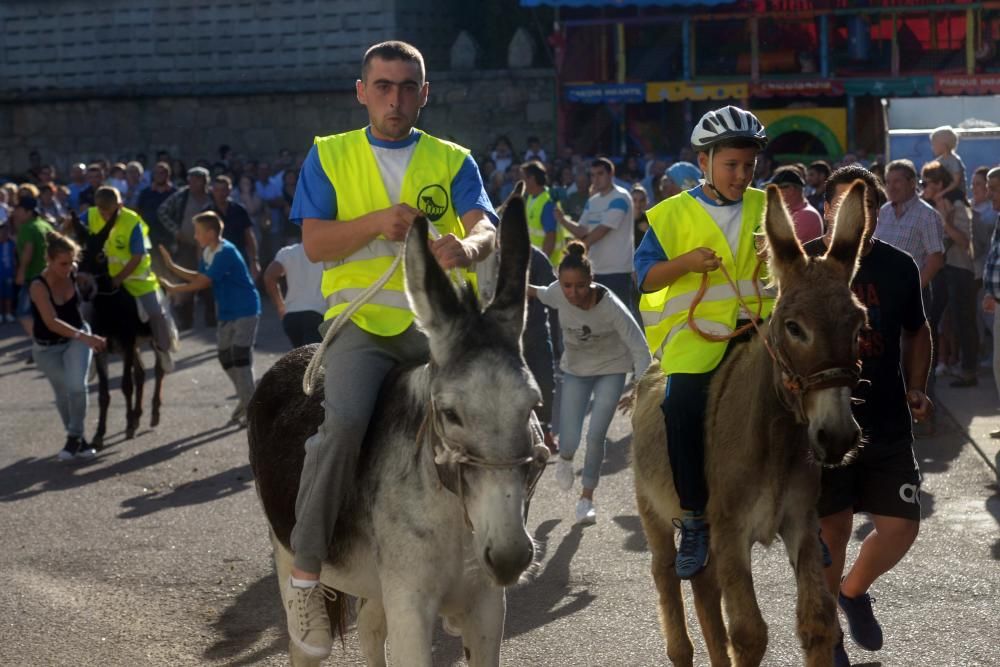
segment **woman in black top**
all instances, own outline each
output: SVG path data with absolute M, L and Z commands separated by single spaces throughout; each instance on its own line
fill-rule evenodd
M 80 299 L 75 286 L 74 267 L 79 248 L 71 239 L 52 231 L 47 237 L 46 268 L 31 281 L 29 289 L 33 319 L 33 356 L 38 367 L 47 377 L 54 391 L 56 406 L 67 433 L 66 445 L 58 454 L 59 460 L 68 461 L 77 458 L 93 458 L 97 452 L 86 443 L 83 436 L 88 397 L 87 378 L 92 352 L 104 350 L 105 338 L 92 335 L 80 312 Z

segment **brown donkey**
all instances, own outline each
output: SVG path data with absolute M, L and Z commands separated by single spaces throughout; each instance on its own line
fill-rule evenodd
M 808 666 L 831 666 L 837 633 L 835 602 L 823 583 L 816 511 L 821 465 L 841 465 L 853 459 L 861 436 L 851 412 L 851 391 L 858 378 L 858 334 L 865 321 L 865 312 L 850 290 L 866 226 L 863 182 L 854 183 L 840 208 L 830 249 L 822 258 L 807 258 L 793 232 L 792 224 L 775 185 L 769 187 L 765 223 L 770 273 L 779 289 L 773 315 L 752 342 L 735 346 L 713 379 L 707 407 L 705 469 L 710 495 L 706 510 L 710 528 L 710 560 L 707 568 L 692 580 L 696 610 L 713 665 L 759 665 L 767 647 L 767 632 L 753 590 L 750 556 L 755 541 L 768 545 L 780 534 L 798 582 L 797 628 Z M 675 665 L 693 665 L 693 646 L 687 632 L 684 605 L 674 566 L 676 554 L 672 518 L 682 516 L 666 451 L 664 419 L 660 407 L 665 391 L 665 376 L 655 364 L 639 383 L 634 416 L 633 466 L 638 508 L 652 554 L 652 573 L 659 595 L 660 616 L 668 656 Z M 721 600 L 725 601 L 729 632 L 722 618 Z

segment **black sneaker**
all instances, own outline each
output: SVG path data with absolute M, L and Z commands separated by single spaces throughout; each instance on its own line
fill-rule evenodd
M 57 455 L 58 461 L 70 461 L 77 457 L 77 452 L 81 449 L 82 441 L 79 437 L 68 436 L 64 447 Z
M 872 606 L 876 599 L 865 593 L 853 598 L 846 597 L 842 593 L 838 595 L 838 604 L 847 617 L 850 633 L 856 644 L 869 651 L 879 651 L 883 645 L 883 633 L 879 623 L 874 616 Z

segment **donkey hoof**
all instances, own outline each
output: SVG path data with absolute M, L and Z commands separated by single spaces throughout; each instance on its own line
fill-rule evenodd
M 125 439 L 128 440 L 134 439 L 136 431 L 137 430 L 135 426 L 128 426 L 125 432 Z
M 104 449 L 104 438 L 103 434 L 96 434 L 89 443 L 91 447 L 97 451 L 100 451 Z
M 157 427 L 160 421 L 160 417 L 158 413 L 154 413 L 151 418 L 150 425 L 153 428 Z

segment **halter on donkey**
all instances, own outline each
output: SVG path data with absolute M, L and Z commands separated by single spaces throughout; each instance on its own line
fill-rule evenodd
M 95 355 L 94 361 L 97 371 L 99 387 L 99 418 L 97 430 L 90 443 L 99 451 L 102 447 L 107 425 L 107 415 L 110 402 L 108 359 L 112 352 L 118 352 L 123 359 L 121 388 L 126 401 L 126 439 L 133 439 L 141 421 L 145 371 L 139 350 L 142 340 L 152 341 L 149 325 L 140 318 L 136 301 L 122 286 L 114 288 L 108 269 L 108 263 L 103 248 L 114 223 L 104 226 L 98 234 L 86 234 L 81 271 L 93 277 L 92 284 L 84 295 L 91 306 L 89 317 L 95 334 L 103 336 L 108 340 L 108 350 Z M 154 355 L 155 384 L 153 393 L 150 426 L 155 428 L 159 424 L 164 372 L 161 366 L 158 355 Z
M 807 666 L 830 667 L 837 635 L 835 602 L 823 582 L 816 511 L 821 466 L 843 465 L 851 461 L 860 442 L 860 432 L 851 412 L 851 389 L 858 380 L 858 335 L 866 314 L 850 290 L 866 226 L 863 182 L 853 184 L 839 208 L 831 246 L 822 258 L 807 258 L 797 238 L 776 186 L 769 186 L 765 228 L 770 255 L 769 268 L 780 291 L 770 321 L 760 326 L 754 341 L 733 349 L 712 380 L 706 415 L 705 474 L 710 492 L 707 509 L 711 550 L 708 567 L 692 579 L 695 605 L 712 665 L 759 666 L 767 647 L 767 631 L 754 594 L 750 563 L 751 548 L 756 541 L 768 545 L 779 535 L 784 543 L 797 580 L 797 627 Z M 638 507 L 652 555 L 652 573 L 658 591 L 661 622 L 668 656 L 674 665 L 693 665 L 693 646 L 687 632 L 684 604 L 674 566 L 676 550 L 671 519 L 682 515 L 664 445 L 666 436 L 660 406 L 665 387 L 664 374 L 654 365 L 640 381 L 634 416 L 633 466 Z M 721 613 L 724 600 L 728 618 L 728 628 Z
M 522 357 L 520 343 L 524 325 L 526 277 L 530 250 L 523 201 L 515 197 L 504 212 L 501 230 L 503 251 L 495 299 L 483 310 L 471 289 L 457 290 L 427 248 L 428 221 L 416 220 L 406 241 L 404 267 L 407 293 L 418 323 L 430 339 L 431 361 L 426 365 L 396 370 L 385 382 L 358 462 L 354 487 L 347 492 L 320 580 L 328 587 L 361 599 L 357 630 L 369 665 L 385 665 L 385 642 L 409 665 L 430 667 L 433 626 L 440 615 L 462 636 L 471 666 L 498 666 L 505 607 L 504 586 L 515 583 L 533 559 L 534 545 L 524 527 L 526 501 L 549 453 L 532 432 L 532 411 L 540 396 Z M 303 375 L 317 345 L 291 351 L 263 376 L 248 409 L 250 456 L 259 495 L 270 525 L 280 586 L 286 587 L 292 560 L 289 544 L 306 440 L 323 422 L 322 380 L 310 396 L 302 391 Z M 336 595 L 332 617 L 335 623 L 347 611 L 346 595 Z M 316 664 L 291 646 L 294 664 Z

